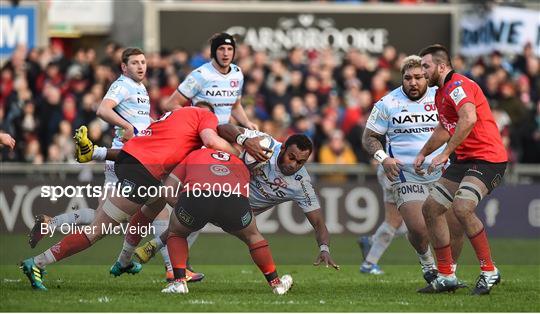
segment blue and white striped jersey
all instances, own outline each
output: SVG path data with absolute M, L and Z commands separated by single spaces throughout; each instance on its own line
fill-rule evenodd
M 395 89 L 376 103 L 367 122 L 367 128 L 382 135 L 386 135 L 387 139 L 387 153 L 393 158 L 400 160 L 404 165 L 398 179 L 402 182 L 415 182 L 424 183 L 436 181 L 441 175 L 441 170 L 436 171 L 429 175 L 420 176 L 415 173 L 413 163 L 416 156 L 430 137 L 433 131 L 438 124 L 438 114 L 434 103 L 436 88 L 428 88 L 427 92 L 421 99 L 414 101 L 410 100 L 401 87 Z M 429 165 L 433 157 L 441 153 L 444 149 L 444 145 L 427 157 L 424 164 Z
M 288 176 L 284 175 L 280 170 L 277 163 L 278 156 L 281 150 L 282 144 L 274 139 L 276 143 L 273 154 L 269 161 L 252 172 L 249 190 L 249 201 L 252 208 L 258 210 L 266 209 L 288 201 L 293 201 L 306 213 L 320 208 L 319 200 L 312 185 L 310 176 L 305 167 L 300 168 L 295 174 Z M 247 130 L 243 133 L 250 138 L 267 134 L 254 130 Z
M 178 92 L 188 99 L 194 104 L 200 101 L 206 101 L 212 104 L 219 124 L 229 123 L 232 107 L 241 96 L 244 78 L 240 68 L 232 63 L 230 73 L 224 75 L 217 70 L 212 64 L 212 62 L 208 62 L 191 72 L 181 84 L 177 88 Z
M 124 119 L 133 125 L 135 137 L 139 131 L 145 130 L 150 125 L 150 106 L 149 97 L 146 88 L 142 83 L 138 83 L 126 76 L 122 75 L 111 85 L 103 99 L 110 99 L 117 103 L 117 107 L 114 107 L 114 111 Z M 115 126 L 115 136 L 113 140 L 112 148 L 122 148 L 123 144 L 121 141 L 123 131 L 121 127 Z

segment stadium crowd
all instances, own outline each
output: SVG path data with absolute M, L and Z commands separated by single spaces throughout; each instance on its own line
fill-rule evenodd
M 242 44 L 237 47 L 235 59 L 245 75 L 242 102 L 251 121 L 256 121 L 262 130 L 281 140 L 296 132 L 304 133 L 312 139 L 316 147 L 315 161 L 328 164 L 370 163 L 370 157 L 361 149 L 361 139 L 366 120 L 374 103 L 392 89 L 401 85 L 400 63 L 406 55 L 387 45 L 380 57 L 351 49 L 341 56 L 330 50 L 308 51 L 298 48 L 288 51 L 285 58 L 275 58 Z M 96 109 L 109 86 L 120 74 L 120 58 L 123 47 L 115 43 L 108 43 L 101 59 L 93 48 L 76 50 L 71 56 L 67 56 L 61 44 L 53 41 L 49 47 L 29 49 L 20 45 L 0 70 L 0 130 L 12 135 L 17 144 L 15 150 L 2 149 L 1 160 L 41 164 L 73 161 L 73 144 L 71 139 L 73 130 L 83 124 L 89 126 L 89 136 L 95 144 L 109 146 L 112 139 L 112 128 L 96 116 Z M 453 61 L 455 70 L 471 78 L 480 84 L 491 105 L 505 144 L 514 163 L 540 163 L 540 59 L 535 57 L 531 45 L 526 45 L 521 54 L 509 58 L 496 51 L 486 56 L 473 60 L 457 55 Z M 192 55 L 182 50 L 147 54 L 147 77 L 146 82 L 151 104 L 151 116 L 155 119 L 163 113 L 162 106 L 189 72 L 210 59 L 210 48 L 206 48 Z

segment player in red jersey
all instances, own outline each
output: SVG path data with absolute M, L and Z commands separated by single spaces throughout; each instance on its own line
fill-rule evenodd
M 507 166 L 507 154 L 486 98 L 478 85 L 466 77 L 453 71 L 448 50 L 440 45 L 433 45 L 423 49 L 420 54 L 422 58 L 422 64 L 429 86 L 439 86 L 434 100 L 439 114 L 440 123 L 415 159 L 416 173 L 423 174 L 422 164 L 427 156 L 443 144 L 448 143 L 444 151 L 433 159 L 427 170 L 429 174 L 435 169 L 443 166 L 448 160 L 450 155 L 454 152 L 455 158 L 431 191 L 423 206 L 423 212 L 431 242 L 436 253 L 439 275 L 437 279 L 419 292 L 430 293 L 456 290 L 458 281 L 452 266 L 453 262 L 450 244 L 450 235 L 444 213 L 449 209 L 453 211 L 467 234 L 479 260 L 481 271 L 472 294 L 477 295 L 489 294 L 492 287 L 500 281 L 500 273 L 493 263 L 486 233 L 483 224 L 475 213 L 478 203 L 502 181 Z
M 166 114 L 159 120 L 151 124 L 143 134 L 128 141 L 116 157 L 115 170 L 119 180 L 118 190 L 106 195 L 105 201 L 98 207 L 94 221 L 83 229 L 65 237 L 58 243 L 41 254 L 23 261 L 21 267 L 35 289 L 46 290 L 42 282 L 45 266 L 70 256 L 86 249 L 105 235 L 107 231 L 132 217 L 138 226 L 147 226 L 164 207 L 165 199 L 161 197 L 149 197 L 149 188 L 162 186 L 161 180 L 192 151 L 198 149 L 203 145 L 235 154 L 239 153 L 231 145 L 217 134 L 217 119 L 212 111 L 212 106 L 205 102 L 199 102 L 196 107 L 182 108 Z M 132 252 L 142 238 L 138 229 L 127 234 L 118 263 L 122 264 L 121 272 L 138 272 L 131 261 Z M 148 211 L 143 213 L 141 209 L 144 204 Z
M 173 268 L 174 278 L 161 292 L 187 294 L 188 290 L 186 278 L 186 268 L 189 249 L 187 239 L 192 232 L 202 229 L 209 222 L 218 225 L 225 231 L 236 236 L 248 246 L 252 259 L 257 265 L 276 294 L 285 294 L 292 285 L 292 277 L 285 275 L 279 279 L 268 243 L 260 233 L 257 228 L 249 202 L 249 188 L 250 174 L 247 168 L 239 158 L 233 155 L 211 149 L 200 149 L 189 154 L 171 173 L 165 183 L 166 187 L 172 186 L 174 191 L 181 184 L 183 189 L 178 198 L 169 200 L 172 204 L 176 203 L 173 215 L 170 216 L 169 231 L 166 243 Z

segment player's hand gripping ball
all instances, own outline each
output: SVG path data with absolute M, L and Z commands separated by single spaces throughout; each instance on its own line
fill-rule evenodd
M 240 156 L 242 160 L 250 170 L 255 170 L 261 167 L 267 163 L 273 155 L 274 147 L 276 144 L 275 140 L 269 136 L 265 136 L 259 141 L 259 145 L 264 148 L 270 149 L 272 151 L 265 151 L 264 154 L 269 158 L 263 162 L 258 161 L 246 151 L 244 150 Z

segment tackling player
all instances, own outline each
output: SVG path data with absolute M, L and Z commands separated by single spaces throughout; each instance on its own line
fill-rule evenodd
M 228 124 L 232 115 L 239 123 L 250 129 L 258 129 L 257 125 L 249 121 L 241 103 L 241 96 L 244 78 L 241 69 L 233 63 L 236 50 L 236 43 L 233 36 L 226 33 L 218 33 L 210 38 L 211 61 L 192 71 L 173 93 L 165 105 L 165 110 L 172 110 L 180 107 L 191 101 L 192 105 L 198 101 L 206 101 L 214 106 L 214 111 L 218 119 L 218 124 Z M 156 219 L 153 224 L 156 231 L 156 237 L 167 229 L 169 217 L 169 211 L 164 210 Z M 166 248 L 162 248 L 161 253 L 167 267 L 167 277 L 171 279 L 172 273 Z M 198 281 L 204 279 L 204 274 L 193 272 L 191 281 Z M 188 239 L 190 246 L 195 242 L 199 233 L 194 233 Z
M 146 88 L 142 82 L 145 77 L 147 67 L 144 52 L 137 48 L 126 48 L 122 53 L 122 60 L 121 64 L 122 74 L 116 81 L 112 83 L 97 110 L 97 115 L 115 127 L 115 134 L 112 144 L 112 149 L 121 149 L 126 141 L 144 131 L 151 122 L 149 97 Z M 46 215 L 40 215 L 36 216 L 35 224 L 29 234 L 29 244 L 33 249 L 46 234 L 41 232 L 43 223 L 48 224 L 47 230 L 66 224 L 89 225 L 95 217 L 95 210 L 90 208 L 82 208 L 75 211 L 59 215 L 52 218 Z M 107 161 L 105 167 L 105 186 L 111 186 L 117 183 L 118 179 L 114 171 L 114 161 Z M 105 155 L 105 148 L 96 148 L 94 154 L 99 155 Z M 82 128 L 79 132 L 86 132 L 86 128 Z M 87 135 L 78 134 L 79 137 Z M 80 155 L 81 151 L 75 154 Z
M 458 285 L 458 280 L 452 267 L 453 261 L 449 228 L 444 214 L 449 211 L 453 212 L 464 229 L 479 260 L 481 271 L 472 294 L 477 295 L 489 294 L 493 286 L 500 282 L 501 277 L 491 258 L 490 248 L 483 224 L 475 213 L 478 203 L 488 194 L 501 183 L 507 164 L 507 154 L 486 98 L 481 89 L 475 82 L 460 74 L 454 72 L 448 50 L 440 45 L 432 45 L 421 50 L 422 66 L 429 86 L 439 86 L 434 100 L 438 110 L 440 122 L 429 139 L 418 154 L 414 162 L 417 173 L 424 174 L 422 167 L 427 156 L 436 151 L 437 155 L 432 159 L 426 173 L 430 176 L 447 162 L 453 152 L 456 157 L 435 185 L 422 208 L 430 239 L 436 253 L 439 275 L 432 283 L 419 292 L 432 293 L 455 290 Z M 446 147 L 441 152 L 440 147 L 446 143 Z
M 272 158 L 253 171 L 250 183 L 250 191 L 249 200 L 252 211 L 257 215 L 279 204 L 289 201 L 294 201 L 303 210 L 306 217 L 315 230 L 316 240 L 320 251 L 314 263 L 315 266 L 322 265 L 331 266 L 339 270 L 339 265 L 334 262 L 330 254 L 329 243 L 329 234 L 325 224 L 323 213 L 320 207 L 318 198 L 312 186 L 310 177 L 304 165 L 312 152 L 313 148 L 311 141 L 304 135 L 296 134 L 289 137 L 284 144 L 275 141 Z M 242 143 L 248 139 L 266 134 L 258 131 L 244 129 L 228 124 L 218 126 L 219 135 L 231 142 Z M 166 233 L 162 233 L 161 237 L 157 237 L 136 249 L 135 253 L 141 262 L 145 263 L 155 254 L 156 250 L 162 248 Z
M 127 142 L 121 150 L 113 150 L 109 152 L 116 154 L 115 171 L 120 183 L 118 189 L 125 192 L 108 194 L 104 202 L 97 207 L 95 219 L 88 227 L 65 237 L 58 243 L 41 254 L 21 262 L 21 268 L 28 277 L 33 288 L 41 290 L 47 290 L 43 284 L 44 267 L 86 249 L 105 235 L 107 226 L 112 227 L 116 226 L 133 216 L 131 221 L 136 225 L 148 225 L 163 208 L 166 201 L 160 197 L 150 197 L 144 191 L 151 187 L 161 186 L 161 180 L 192 151 L 204 146 L 236 154 L 237 152 L 229 143 L 216 134 L 217 119 L 211 111 L 213 107 L 209 103 L 199 102 L 197 107 L 182 108 L 166 114 L 160 119 L 149 126 L 144 136 L 138 136 Z M 134 272 L 131 257 L 134 249 L 138 244 L 141 238 L 140 233 L 126 233 L 123 249 L 118 260 L 121 272 Z M 150 211 L 143 214 L 141 209 L 144 204 Z
M 165 184 L 175 190 L 180 183 L 183 189 L 179 197 L 174 199 L 175 204 L 174 215 L 170 215 L 169 230 L 166 243 L 173 267 L 174 279 L 161 292 L 187 294 L 188 290 L 186 278 L 186 268 L 189 251 L 187 239 L 190 233 L 202 229 L 209 221 L 219 226 L 225 231 L 236 236 L 248 246 L 251 257 L 264 275 L 275 294 L 285 294 L 292 285 L 292 277 L 285 275 L 279 279 L 268 243 L 259 232 L 248 201 L 250 173 L 242 161 L 236 156 L 211 149 L 200 149 L 191 153 L 171 172 Z

